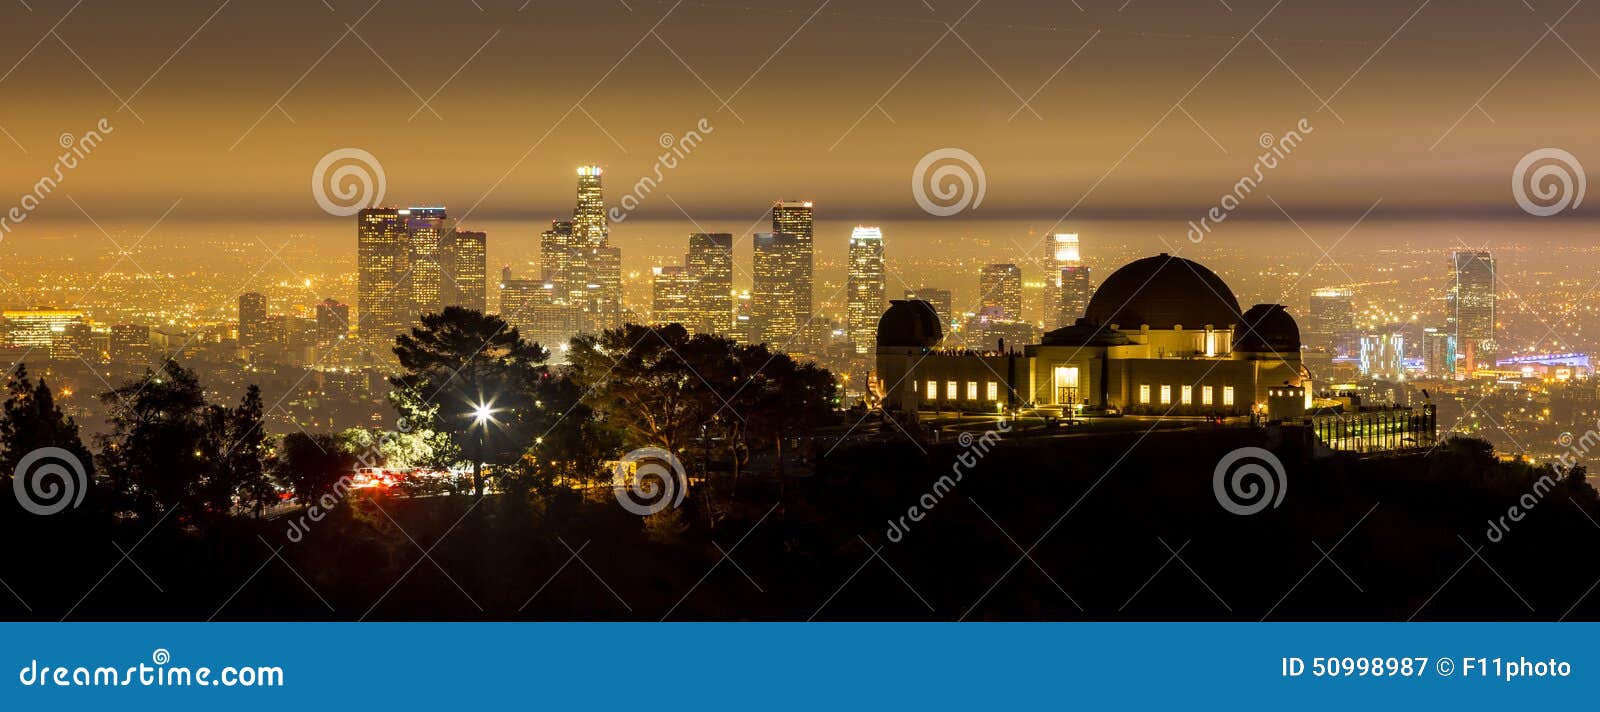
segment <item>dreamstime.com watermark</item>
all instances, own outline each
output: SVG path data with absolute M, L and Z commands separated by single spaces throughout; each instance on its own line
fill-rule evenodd
M 631 514 L 647 516 L 680 505 L 686 495 L 688 487 L 687 475 L 684 465 L 676 455 L 664 448 L 646 447 L 628 452 L 614 467 L 613 490 L 618 503 Z
M 667 172 L 674 169 L 696 149 L 714 129 L 707 118 L 702 117 L 691 130 L 678 137 L 669 132 L 662 133 L 657 140 L 663 151 L 656 158 L 651 175 L 642 176 L 607 214 L 612 223 L 622 223 L 666 178 Z
M 983 166 L 973 154 L 961 148 L 945 147 L 926 153 L 916 165 L 911 176 L 912 194 L 919 207 L 932 216 L 947 217 L 969 209 L 978 209 L 986 193 L 987 181 Z
M 0 216 L 0 239 L 10 233 L 30 216 L 48 196 L 56 190 L 65 179 L 68 173 L 77 168 L 83 160 L 87 159 L 114 129 L 106 118 L 101 118 L 92 129 L 79 136 L 64 131 L 58 138 L 58 144 L 64 151 L 57 155 L 51 171 L 36 181 L 28 192 L 24 193 L 10 209 Z
M 333 216 L 344 217 L 354 215 L 363 209 L 376 206 L 381 203 L 386 192 L 386 174 L 377 158 L 367 150 L 345 146 L 325 154 L 314 167 L 311 178 L 312 195 L 321 209 Z
M 1506 514 L 1497 519 L 1487 520 L 1486 538 L 1493 543 L 1501 542 L 1514 524 L 1522 521 L 1559 483 L 1550 474 L 1543 474 L 1533 482 L 1529 492 L 1522 494 L 1513 505 L 1508 508 Z M 1600 445 L 1600 433 L 1592 427 L 1576 439 L 1571 432 L 1563 432 L 1557 442 L 1568 450 L 1561 454 L 1553 466 L 1558 476 L 1564 478 L 1579 464 L 1579 460 Z M 1600 428 L 1600 422 L 1596 422 L 1596 428 Z
M 1226 510 L 1234 514 L 1244 516 L 1256 514 L 1270 507 L 1275 508 L 1281 503 L 1286 493 L 1287 479 L 1284 466 L 1274 453 L 1259 447 L 1242 447 L 1229 452 L 1216 465 L 1213 478 L 1214 493 L 1219 504 Z
M 1531 215 L 1542 217 L 1552 216 L 1564 210 L 1579 208 L 1586 192 L 1586 174 L 1581 164 L 1573 154 L 1563 149 L 1548 147 L 1532 151 L 1523 156 L 1513 169 L 1511 180 L 1513 196 L 1521 209 Z
M 286 685 L 284 669 L 280 666 L 225 666 L 220 668 L 172 666 L 169 650 L 157 648 L 150 657 L 153 664 L 141 662 L 137 665 L 125 667 L 103 666 L 41 665 L 36 659 L 20 669 L 18 681 L 23 687 L 282 687 Z
M 86 467 L 74 453 L 60 447 L 42 447 L 31 451 L 18 461 L 13 480 L 13 490 L 20 506 L 34 515 L 49 516 L 79 506 L 85 497 L 89 484 Z
M 1191 220 L 1188 225 L 1187 237 L 1193 243 L 1198 244 L 1219 224 L 1225 221 L 1266 179 L 1269 171 L 1277 168 L 1282 160 L 1286 160 L 1314 129 L 1306 118 L 1301 118 L 1294 128 L 1278 137 L 1266 131 L 1259 136 L 1258 142 L 1263 151 L 1257 156 L 1250 173 L 1240 178 L 1197 223 Z
M 977 435 L 965 430 L 959 434 L 957 440 L 964 449 L 952 464 L 952 475 L 943 475 L 934 482 L 929 491 L 917 499 L 917 503 L 907 508 L 906 514 L 898 519 L 889 519 L 885 537 L 891 542 L 900 543 L 910 528 L 910 524 L 922 521 L 955 487 L 964 477 L 991 449 L 1001 441 L 1003 435 L 1011 432 L 1012 426 L 1009 420 L 1002 419 L 991 429 Z

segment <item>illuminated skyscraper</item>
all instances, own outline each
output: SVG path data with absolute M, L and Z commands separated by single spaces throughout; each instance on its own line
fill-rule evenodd
M 1310 297 L 1307 327 L 1303 333 L 1303 342 L 1306 346 L 1325 350 L 1339 357 L 1351 357 L 1359 355 L 1359 339 L 1352 290 L 1345 288 L 1330 287 L 1313 290 Z
M 1486 251 L 1454 251 L 1452 255 L 1453 268 L 1451 281 L 1447 293 L 1447 324 L 1455 339 L 1461 365 L 1470 371 L 1482 365 L 1494 366 L 1496 303 L 1496 275 L 1494 258 Z
M 694 311 L 691 300 L 695 285 L 686 268 L 679 265 L 653 267 L 652 296 L 652 322 L 658 325 L 676 323 L 693 330 Z
M 1059 271 L 1061 286 L 1060 304 L 1057 323 L 1062 326 L 1074 325 L 1078 319 L 1084 316 L 1093 291 L 1090 266 L 1080 264 L 1062 266 Z
M 808 324 L 813 313 L 814 285 L 814 236 L 813 203 L 809 201 L 776 201 L 772 213 L 773 232 L 794 235 L 797 242 L 797 265 L 794 307 L 799 315 L 798 325 Z
M 316 341 L 323 345 L 330 345 L 347 338 L 349 325 L 349 306 L 328 297 L 316 305 Z
M 847 280 L 847 330 L 854 352 L 858 354 L 871 353 L 875 347 L 875 336 L 878 320 L 885 308 L 885 282 L 884 245 L 881 231 L 878 227 L 856 226 L 851 235 L 848 254 L 849 264 Z
M 554 283 L 541 280 L 512 279 L 502 282 L 500 296 L 501 310 L 500 315 L 507 323 L 519 330 L 519 335 L 526 340 L 539 344 L 552 352 L 554 359 L 559 360 L 558 352 L 576 330 L 571 309 L 561 298 Z
M 728 233 L 692 233 L 690 237 L 685 267 L 694 286 L 690 297 L 694 330 L 702 333 L 715 334 L 729 334 L 732 328 L 734 319 L 732 235 Z
M 1432 327 L 1428 327 L 1423 330 L 1423 356 L 1425 372 L 1431 377 L 1444 378 L 1451 376 L 1455 371 L 1456 351 L 1455 336 L 1448 331 Z
M 1057 233 L 1045 241 L 1045 254 L 1042 261 L 1045 276 L 1042 303 L 1043 325 L 1046 331 L 1072 324 L 1082 311 L 1068 317 L 1064 293 L 1064 267 L 1081 267 L 1078 236 L 1072 233 Z M 1086 306 L 1087 298 L 1086 294 L 1083 300 Z
M 1012 321 L 1021 320 L 1022 290 L 1022 280 L 1020 268 L 1016 264 L 1005 263 L 987 265 L 980 270 L 980 313 L 987 312 L 989 317 Z
M 559 303 L 567 305 L 577 319 L 577 329 L 589 331 L 618 326 L 623 316 L 621 250 L 609 244 L 609 229 L 603 201 L 602 170 L 599 166 L 580 166 L 577 170 L 578 183 L 576 204 L 571 222 L 553 221 L 552 228 L 541 235 L 541 257 L 544 280 L 554 284 Z
M 267 322 L 268 312 L 266 298 L 260 293 L 248 292 L 240 295 L 238 302 L 238 343 L 241 348 L 254 350 L 260 348 L 270 341 L 267 332 Z
M 445 209 L 441 207 L 415 207 L 400 211 L 406 222 L 409 271 L 404 278 L 410 295 L 411 305 L 406 324 L 414 323 L 421 314 L 440 310 L 442 251 L 446 237 L 452 230 Z
M 754 240 L 751 341 L 771 344 L 776 350 L 793 346 L 799 331 L 809 320 L 809 303 L 804 275 L 809 265 L 809 252 L 799 236 L 788 233 L 755 233 Z
M 401 280 L 406 279 L 409 265 L 409 248 L 405 222 L 410 212 L 392 208 L 369 208 L 358 212 L 358 249 L 357 328 L 360 338 L 376 346 L 386 342 L 409 327 L 412 302 L 410 293 L 402 290 Z
M 485 312 L 487 295 L 486 234 L 482 232 L 462 231 L 450 231 L 445 237 L 440 250 L 440 308 L 447 306 L 457 306 Z
M 571 249 L 573 248 L 574 229 L 572 221 L 553 220 L 550 228 L 541 234 L 540 247 L 542 280 L 554 282 L 565 291 L 566 285 L 561 282 L 561 277 L 566 274 Z
M 573 216 L 573 231 L 578 240 L 578 245 L 589 247 L 601 247 L 607 244 L 609 233 L 603 197 L 602 180 L 603 170 L 597 166 L 580 166 L 577 170 L 578 181 L 576 205 Z

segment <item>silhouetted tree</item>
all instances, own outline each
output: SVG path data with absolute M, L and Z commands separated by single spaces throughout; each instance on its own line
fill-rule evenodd
M 391 400 L 413 428 L 424 428 L 448 435 L 450 445 L 472 463 L 474 494 L 484 492 L 484 463 L 507 464 L 514 462 L 527 450 L 538 415 L 537 382 L 550 376 L 543 365 L 549 353 L 539 345 L 523 340 L 516 329 L 497 316 L 458 307 L 446 307 L 442 312 L 426 314 L 409 335 L 399 335 L 394 350 L 405 373 L 390 380 L 399 390 Z
M 81 441 L 77 424 L 72 418 L 65 415 L 55 403 L 52 391 L 42 378 L 36 384 L 30 380 L 25 365 L 19 364 L 7 380 L 5 402 L 0 408 L 0 470 L 7 479 L 15 472 L 20 460 L 39 448 L 50 447 L 61 448 L 73 454 L 82 464 L 88 474 L 93 475 L 93 462 L 90 453 Z
M 221 467 L 221 434 L 226 415 L 207 405 L 195 373 L 169 360 L 156 372 L 147 371 L 142 381 L 130 382 L 99 396 L 108 408 L 110 432 L 97 438 L 101 446 L 98 461 L 129 509 L 143 517 L 162 514 L 173 507 L 185 505 L 194 507 L 198 516 L 211 508 L 201 487 L 215 480 Z
M 285 436 L 274 464 L 274 476 L 283 487 L 290 490 L 297 501 L 306 505 L 312 504 L 324 495 L 333 493 L 341 478 L 353 475 L 357 465 L 354 457 L 340 449 L 336 438 L 328 434 L 309 435 L 297 432 Z

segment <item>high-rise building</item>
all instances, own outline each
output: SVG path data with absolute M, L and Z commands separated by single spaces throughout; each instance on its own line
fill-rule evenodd
M 1360 336 L 1360 369 L 1362 374 L 1370 377 L 1391 380 L 1403 379 L 1405 375 L 1404 364 L 1405 343 L 1403 331 L 1394 330 Z
M 1447 291 L 1447 327 L 1455 337 L 1459 358 L 1459 364 L 1469 371 L 1476 369 L 1479 364 L 1494 366 L 1496 303 L 1496 271 L 1494 259 L 1488 251 L 1454 251 L 1452 255 L 1452 278 Z
M 732 339 L 743 344 L 750 344 L 758 341 L 755 324 L 753 298 L 750 291 L 746 290 L 738 293 L 734 298 L 734 312 L 733 325 L 729 334 Z
M 1045 241 L 1045 253 L 1042 263 L 1045 274 L 1042 303 L 1043 325 L 1047 331 L 1072 324 L 1082 313 L 1081 309 L 1069 315 L 1068 303 L 1064 292 L 1066 279 L 1065 269 L 1069 267 L 1082 269 L 1079 241 L 1076 233 L 1056 233 Z M 1082 299 L 1086 307 L 1088 294 Z
M 680 265 L 653 267 L 652 295 L 652 322 L 659 325 L 676 323 L 692 330 L 695 311 L 692 307 L 692 296 L 695 285 L 686 268 Z
M 1022 291 L 1022 280 L 1020 268 L 1015 264 L 1005 263 L 984 266 L 980 273 L 980 314 L 985 314 L 993 318 L 1012 321 L 1021 320 Z
M 933 306 L 936 314 L 943 325 L 944 330 L 947 334 L 955 323 L 952 311 L 952 295 L 950 290 L 927 287 L 923 287 L 912 290 L 905 291 L 905 299 L 926 302 Z
M 266 299 L 261 293 L 248 292 L 240 295 L 238 299 L 238 343 L 241 348 L 250 349 L 259 349 L 268 343 L 267 326 L 268 312 Z
M 1061 284 L 1060 302 L 1057 323 L 1061 326 L 1069 326 L 1075 324 L 1085 313 L 1093 291 L 1090 266 L 1081 264 L 1062 266 L 1059 273 Z
M 1437 378 L 1446 378 L 1455 374 L 1456 349 L 1455 336 L 1447 330 L 1427 326 L 1424 330 L 1422 341 L 1424 368 L 1428 375 Z
M 1307 326 L 1302 336 L 1304 346 L 1326 350 L 1337 357 L 1351 357 L 1359 355 L 1358 333 L 1352 290 L 1347 288 L 1329 287 L 1313 290 L 1310 297 Z
M 317 342 L 324 345 L 330 345 L 347 338 L 349 329 L 349 306 L 330 298 L 326 298 L 315 306 Z
M 63 324 L 60 329 L 52 333 L 49 355 L 52 360 L 82 360 L 96 363 L 101 360 L 93 345 L 93 334 L 91 325 L 85 320 L 74 320 Z
M 560 351 L 576 330 L 573 312 L 562 298 L 553 282 L 542 280 L 513 279 L 502 282 L 500 291 L 501 316 L 507 323 L 516 328 L 525 340 L 539 344 L 554 353 Z
M 693 329 L 698 332 L 712 334 L 729 334 L 732 328 L 734 319 L 732 235 L 728 233 L 692 233 L 689 239 L 689 248 L 685 264 L 689 277 L 694 283 L 691 299 Z
M 416 321 L 421 314 L 439 311 L 441 302 L 442 250 L 447 237 L 453 230 L 444 207 L 413 207 L 401 212 L 405 219 L 406 224 L 409 271 L 404 277 L 410 296 L 411 304 L 406 326 Z
M 482 312 L 486 310 L 487 292 L 486 234 L 482 232 L 466 231 L 451 231 L 446 234 L 440 250 L 440 307 L 457 306 Z
M 112 363 L 141 367 L 149 365 L 151 350 L 149 326 L 133 324 L 115 324 L 110 329 L 109 353 Z
M 773 232 L 794 235 L 797 242 L 796 261 L 795 308 L 798 314 L 798 325 L 808 324 L 813 314 L 814 284 L 814 232 L 813 201 L 782 201 L 774 202 L 772 213 Z
M 800 237 L 789 232 L 755 233 L 754 240 L 751 341 L 769 343 L 776 349 L 790 348 L 800 335 L 800 330 L 809 323 L 809 300 L 806 293 L 808 280 L 803 279 L 809 265 L 809 253 Z
M 406 280 L 409 269 L 409 249 L 406 221 L 410 212 L 392 208 L 368 208 L 358 212 L 358 246 L 357 331 L 362 340 L 375 344 L 386 342 L 410 327 L 412 301 L 410 292 L 403 289 L 402 280 Z
M 87 317 L 84 311 L 44 308 L 5 310 L 0 313 L 0 333 L 4 334 L 4 343 L 9 346 L 20 347 L 48 352 L 55 334 L 64 330 L 67 324 L 86 321 Z
M 553 221 L 551 228 L 541 235 L 541 264 L 544 281 L 551 283 L 558 301 L 573 312 L 578 330 L 594 330 L 619 326 L 623 318 L 621 250 L 609 243 L 609 229 L 603 200 L 602 169 L 597 166 L 580 166 L 577 170 L 577 194 L 572 221 Z
M 847 332 L 855 354 L 873 353 L 877 323 L 885 307 L 885 283 L 884 244 L 881 230 L 877 227 L 857 226 L 851 234 L 848 255 L 849 263 L 847 281 Z

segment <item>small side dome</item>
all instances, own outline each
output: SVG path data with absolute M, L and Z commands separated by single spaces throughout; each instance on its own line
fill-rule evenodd
M 889 309 L 881 316 L 877 326 L 876 343 L 877 347 L 904 348 L 934 348 L 941 342 L 943 335 L 940 320 L 934 308 L 929 302 L 921 300 L 892 300 Z
M 1257 304 L 1243 314 L 1243 323 L 1236 327 L 1233 347 L 1235 351 L 1262 353 L 1273 352 L 1284 355 L 1299 353 L 1301 346 L 1298 325 L 1283 305 L 1271 304 Z

